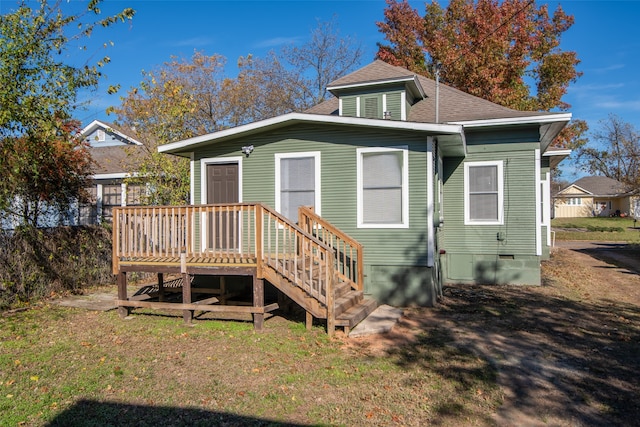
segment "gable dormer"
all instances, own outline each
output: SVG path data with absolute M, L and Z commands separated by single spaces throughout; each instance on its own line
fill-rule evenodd
M 142 145 L 140 142 L 133 138 L 118 130 L 112 125 L 96 120 L 94 120 L 80 132 L 82 136 L 89 145 L 94 148 L 101 147 L 136 145 Z
M 367 67 L 333 82 L 327 88 L 339 101 L 339 115 L 344 116 L 407 121 L 410 107 L 427 96 L 417 76 L 404 69 L 401 75 L 396 74 L 397 67 L 391 67 L 386 64 L 380 67 L 377 60 L 371 68 Z

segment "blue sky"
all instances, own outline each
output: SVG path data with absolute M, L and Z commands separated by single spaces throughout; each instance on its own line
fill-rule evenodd
M 99 57 L 106 53 L 113 61 L 103 70 L 107 76 L 88 110 L 79 112 L 78 117 L 85 124 L 94 119 L 109 120 L 115 119 L 105 114 L 106 107 L 119 104 L 119 96 L 141 81 L 141 70 L 150 70 L 175 56 L 190 57 L 196 49 L 208 54 L 221 54 L 227 58 L 227 75 L 234 76 L 237 57 L 249 54 L 262 57 L 270 50 L 278 50 L 285 44 L 305 42 L 318 20 L 327 21 L 335 16 L 341 34 L 358 38 L 365 50 L 364 65 L 374 58 L 377 43 L 384 40 L 375 23 L 382 20 L 385 0 L 293 0 L 289 1 L 211 0 L 107 0 L 102 9 L 107 14 L 128 6 L 138 11 L 131 24 L 122 24 L 94 33 L 88 53 Z M 614 113 L 640 130 L 640 27 L 636 22 L 640 14 L 640 1 L 609 1 L 565 0 L 546 2 L 553 11 L 558 4 L 575 17 L 575 25 L 563 35 L 561 46 L 564 50 L 576 50 L 582 62 L 577 68 L 585 74 L 570 89 L 564 100 L 572 105 L 573 117 L 586 120 L 592 129 L 598 128 L 598 121 Z M 16 4 L 16 0 L 0 0 L 0 13 L 6 13 Z M 123 87 L 118 95 L 106 95 L 108 84 L 119 84 Z M 424 1 L 409 1 L 422 14 L 424 10 Z M 567 180 L 575 178 L 568 164 L 564 167 Z M 105 50 L 100 46 L 110 40 L 115 44 Z M 70 0 L 71 7 L 86 3 Z

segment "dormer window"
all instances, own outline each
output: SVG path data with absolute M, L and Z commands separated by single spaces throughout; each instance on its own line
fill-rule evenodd
M 386 93 L 364 94 L 342 96 L 340 99 L 340 115 L 344 116 L 391 120 L 406 120 L 406 96 L 404 91 L 395 91 Z
M 375 65 L 379 70 L 382 78 L 376 79 L 370 74 L 359 76 L 357 72 L 335 81 L 326 88 L 339 99 L 339 112 L 341 116 L 367 118 L 385 120 L 407 120 L 411 106 L 427 97 L 417 75 L 411 74 L 407 71 L 376 61 Z M 385 73 L 399 73 L 394 76 Z M 362 81 L 357 77 L 365 77 Z

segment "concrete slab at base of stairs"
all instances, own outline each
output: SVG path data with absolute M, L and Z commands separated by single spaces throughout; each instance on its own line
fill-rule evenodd
M 399 318 L 403 315 L 404 309 L 400 308 L 396 308 L 388 305 L 381 305 L 374 310 L 370 315 L 352 329 L 348 337 L 359 337 L 374 334 L 378 334 L 388 332 L 397 322 Z

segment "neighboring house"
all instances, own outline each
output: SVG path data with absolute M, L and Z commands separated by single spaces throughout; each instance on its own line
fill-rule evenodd
M 558 192 L 554 197 L 554 216 L 558 218 L 575 217 L 598 217 L 619 216 L 640 215 L 640 206 L 639 197 L 625 185 L 614 179 L 603 176 L 590 176 L 581 178 Z
M 114 125 L 95 120 L 81 130 L 81 134 L 89 146 L 89 151 L 94 163 L 94 173 L 91 177 L 92 181 L 91 187 L 87 188 L 90 196 L 90 202 L 80 207 L 78 214 L 78 223 L 83 225 L 96 223 L 110 220 L 112 208 L 117 206 L 140 205 L 141 191 L 145 191 L 143 186 L 128 186 L 124 181 L 134 173 L 131 159 L 138 150 L 142 150 L 142 144 L 123 130 L 119 130 Z
M 473 96 L 434 81 L 380 61 L 376 61 L 331 83 L 327 89 L 335 96 L 303 113 L 293 113 L 161 146 L 158 151 L 191 159 L 192 204 L 243 202 L 263 202 L 296 222 L 298 205 L 313 205 L 315 212 L 364 245 L 364 290 L 380 303 L 433 305 L 443 282 L 540 284 L 540 260 L 548 256 L 550 244 L 550 166 L 569 153 L 550 149 L 551 143 L 572 116 L 568 113 L 549 113 L 516 111 Z M 216 189 L 231 189 L 224 193 Z

